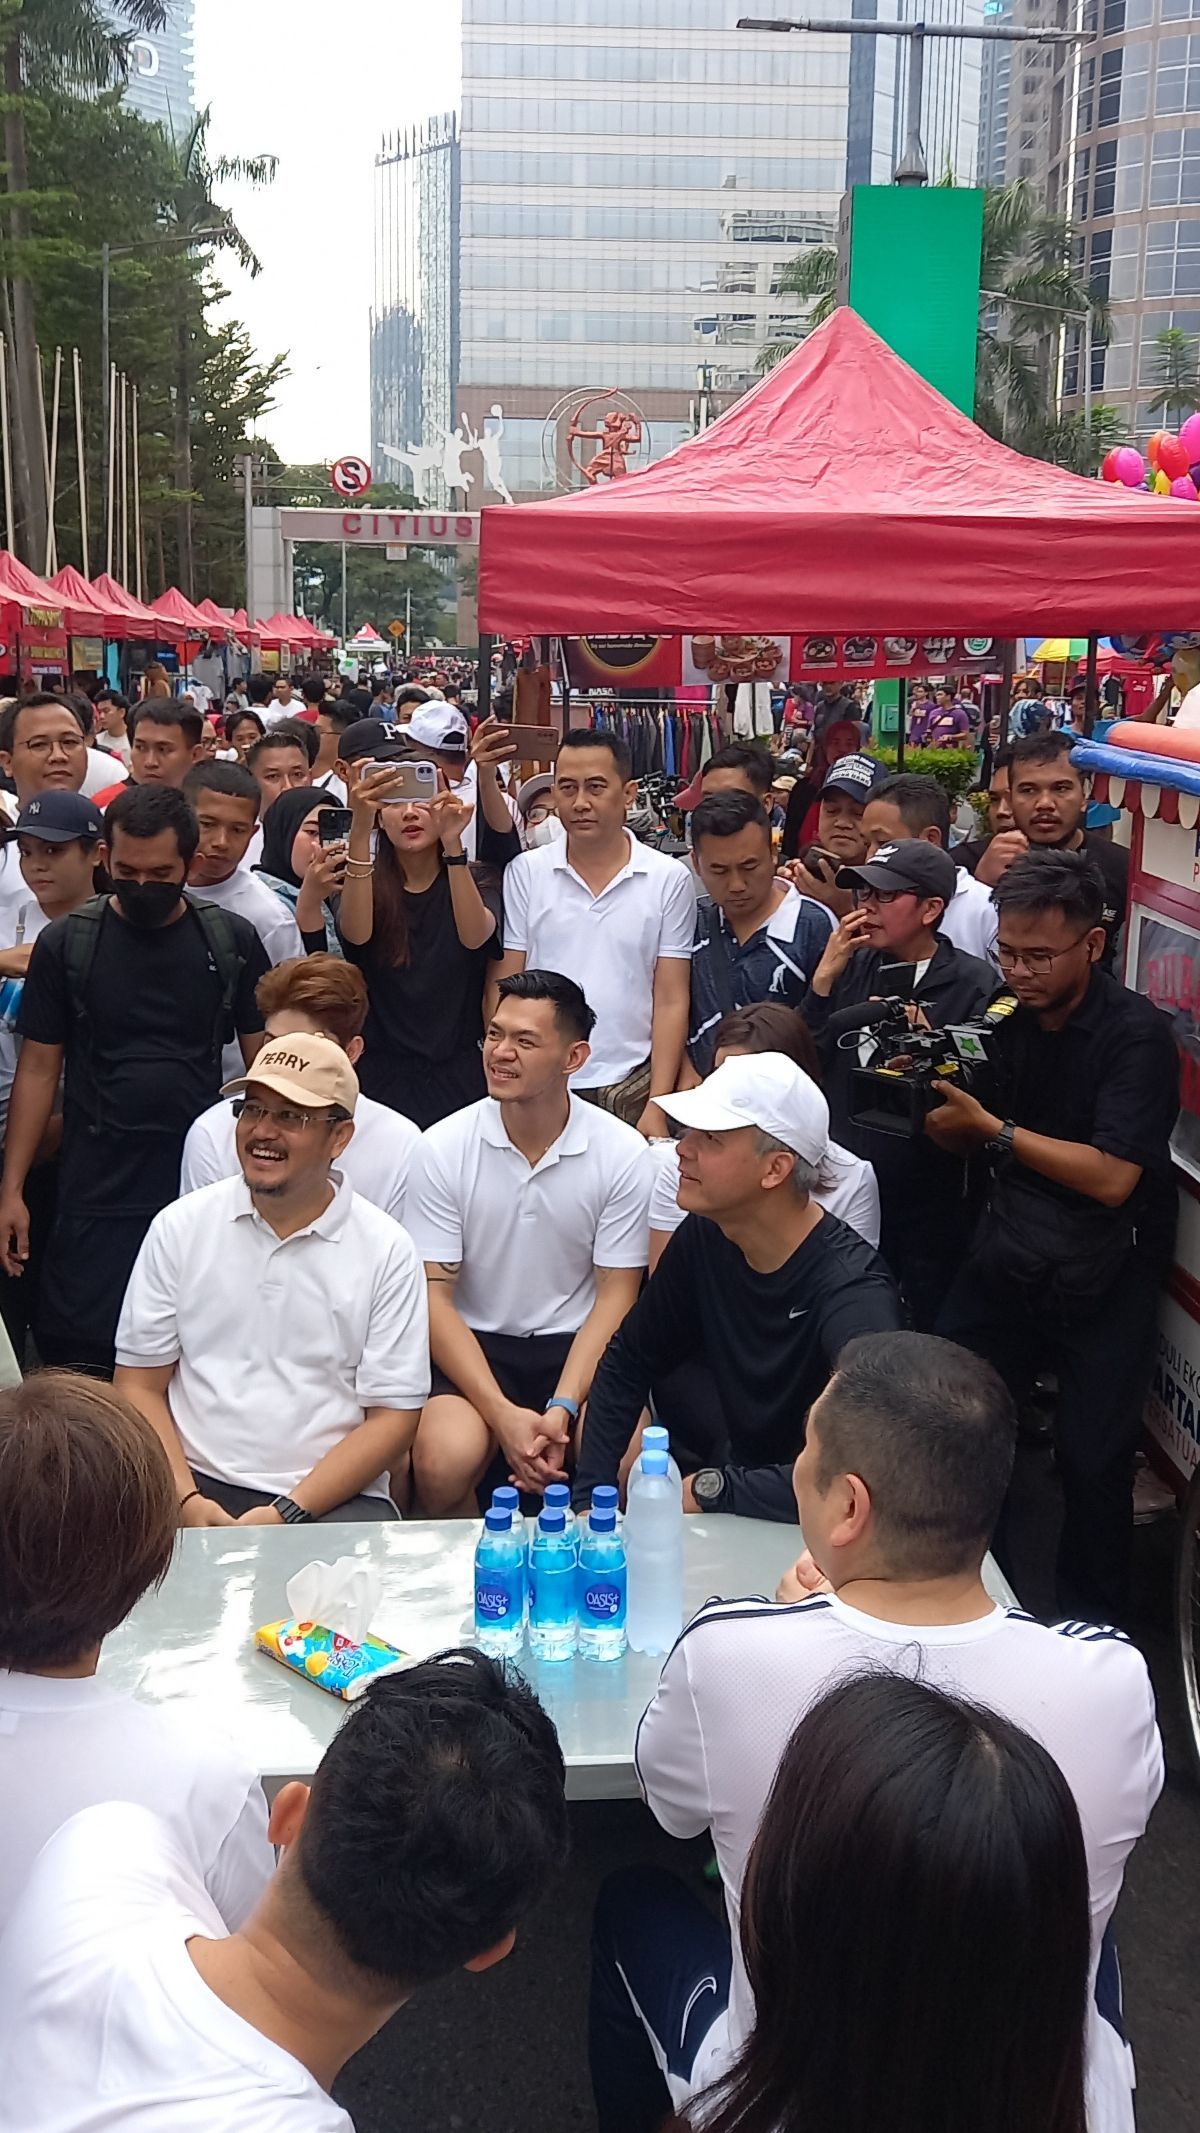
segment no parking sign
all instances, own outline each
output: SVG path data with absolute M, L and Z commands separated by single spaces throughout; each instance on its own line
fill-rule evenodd
M 371 486 L 372 470 L 370 465 L 362 456 L 348 455 L 335 462 L 331 470 L 331 483 L 335 491 L 344 498 L 352 499 L 363 495 Z

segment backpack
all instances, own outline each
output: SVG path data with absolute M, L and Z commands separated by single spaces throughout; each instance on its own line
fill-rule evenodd
M 76 1049 L 72 1066 L 85 1086 L 93 1130 L 100 1131 L 103 1121 L 101 1094 L 94 1074 L 92 1054 L 93 1030 L 86 997 L 109 901 L 107 894 L 97 895 L 68 916 L 64 940 L 64 965 L 74 1022 Z M 231 1030 L 234 1002 L 245 959 L 225 909 L 190 897 L 185 898 L 199 924 L 210 961 L 221 984 L 221 996 L 211 1035 L 211 1060 L 218 1072 L 224 1047 Z M 148 1123 L 142 1130 L 158 1130 Z

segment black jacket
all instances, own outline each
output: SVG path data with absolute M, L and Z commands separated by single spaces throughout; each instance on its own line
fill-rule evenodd
M 964 1160 L 938 1149 L 926 1138 L 908 1140 L 853 1124 L 849 1115 L 853 1070 L 860 1064 L 858 1034 L 829 1035 L 827 1027 L 832 1015 L 886 994 L 886 983 L 879 981 L 882 967 L 896 959 L 890 953 L 873 948 L 856 951 L 827 999 L 809 990 L 799 1010 L 816 1038 L 824 1070 L 824 1086 L 830 1109 L 832 1138 L 873 1164 L 883 1198 L 901 1190 L 923 1201 L 961 1198 L 965 1185 Z M 913 995 L 933 1029 L 968 1021 L 984 1009 L 1001 988 L 995 968 L 939 939 L 934 956 Z

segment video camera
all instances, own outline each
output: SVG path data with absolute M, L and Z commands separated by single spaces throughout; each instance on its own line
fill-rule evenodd
M 980 1018 L 939 1030 L 911 1026 L 907 1002 L 900 996 L 871 1001 L 831 1017 L 827 1028 L 840 1044 L 857 1045 L 862 1031 L 874 1031 L 882 1052 L 869 1066 L 852 1068 L 848 1109 L 851 1121 L 860 1128 L 906 1138 L 921 1137 L 926 1117 L 939 1101 L 938 1089 L 947 1083 L 975 1094 L 993 1062 L 992 1040 L 997 1029 L 1015 1009 L 1017 1002 L 1012 994 L 1001 994 Z

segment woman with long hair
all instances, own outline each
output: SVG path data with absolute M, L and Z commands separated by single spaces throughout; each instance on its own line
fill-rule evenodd
M 319 787 L 301 785 L 278 794 L 263 820 L 261 858 L 254 870 L 294 915 L 307 954 L 326 952 L 342 957 L 331 904 L 344 886 L 347 857 L 346 841 L 321 842 L 320 821 L 322 814 L 339 811 L 334 797 Z
M 337 922 L 345 956 L 364 971 L 370 998 L 361 1084 L 365 1094 L 405 1114 L 423 1129 L 487 1093 L 482 1065 L 483 999 L 489 963 L 502 954 L 500 883 L 497 871 L 469 863 L 462 839 L 472 809 L 438 772 L 440 788 L 432 801 L 421 803 L 402 797 L 403 769 L 400 759 L 347 764 L 347 798 L 354 817 Z M 491 836 L 500 863 L 520 852 L 515 830 L 509 840 Z M 480 850 L 484 851 L 486 823 L 480 822 Z
M 749 1860 L 741 1901 L 740 1939 L 755 2004 L 755 2027 L 724 2078 L 690 2098 L 675 2133 L 1086 2133 L 1084 2061 L 1090 1954 L 1088 1874 L 1078 1810 L 1062 1773 L 1043 1747 L 1008 1721 L 901 1675 L 883 1674 L 842 1681 L 805 1715 L 784 1753 Z M 665 2117 L 639 2112 L 630 2087 L 632 2040 L 607 2027 L 599 1974 L 594 1982 L 591 2047 L 601 2133 L 645 2133 Z M 710 1946 L 694 1945 L 696 1976 L 711 1974 L 710 2011 L 729 1974 L 728 1946 L 718 1922 L 678 1883 Z M 634 1956 L 624 1989 L 647 2017 L 653 1985 Z M 658 1993 L 670 1997 L 669 1961 L 657 1951 Z M 705 2001 L 692 1990 L 682 2013 L 685 2024 Z M 617 2059 L 620 2069 L 606 2094 L 606 2068 Z M 603 1894 L 597 1946 L 603 1948 Z

